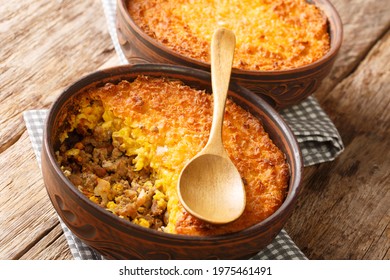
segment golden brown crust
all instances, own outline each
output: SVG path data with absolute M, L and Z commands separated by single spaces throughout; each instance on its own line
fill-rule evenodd
M 284 155 L 272 142 L 263 128 L 259 120 L 231 101 L 227 101 L 223 132 L 224 145 L 229 155 L 237 167 L 245 183 L 247 203 L 244 213 L 239 219 L 230 224 L 218 226 L 208 224 L 195 218 L 187 213 L 179 202 L 176 190 L 177 179 L 181 170 L 187 161 L 200 151 L 207 141 L 211 125 L 213 100 L 210 94 L 188 87 L 179 81 L 145 76 L 140 76 L 133 82 L 122 81 L 118 85 L 108 84 L 101 88 L 93 89 L 88 92 L 89 97 L 95 100 L 99 100 L 103 104 L 106 121 L 114 118 L 121 119 L 121 124 L 116 130 L 125 127 L 129 132 L 128 136 L 122 136 L 123 150 L 127 154 L 135 157 L 134 161 L 135 167 L 140 169 L 144 168 L 153 169 L 153 175 L 156 185 L 161 183 L 164 194 L 169 198 L 167 209 L 169 217 L 165 232 L 193 235 L 212 235 L 238 231 L 244 229 L 261 221 L 268 217 L 278 209 L 284 200 L 288 185 L 289 169 Z
M 282 70 L 296 68 L 313 62 L 321 58 L 329 51 L 330 45 L 328 30 L 327 19 L 317 7 L 304 0 L 256 0 L 215 1 L 205 0 L 200 1 L 180 0 L 131 0 L 129 4 L 129 14 L 145 33 L 176 52 L 186 56 L 206 62 L 210 62 L 210 44 L 213 31 L 218 27 L 222 26 L 234 31 L 237 38 L 237 43 L 234 62 L 234 67 L 245 70 Z

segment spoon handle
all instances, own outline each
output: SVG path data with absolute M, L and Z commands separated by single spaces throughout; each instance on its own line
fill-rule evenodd
M 221 153 L 221 149 L 224 150 L 222 142 L 222 129 L 225 107 L 229 85 L 234 54 L 236 38 L 233 32 L 224 28 L 220 28 L 214 32 L 211 44 L 211 64 L 212 86 L 214 104 L 212 125 L 208 142 L 206 146 L 209 150 L 212 149 L 217 153 Z

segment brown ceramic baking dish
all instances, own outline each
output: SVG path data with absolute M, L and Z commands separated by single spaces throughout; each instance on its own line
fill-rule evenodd
M 55 153 L 58 143 L 59 127 L 67 113 L 65 108 L 69 108 L 73 98 L 87 88 L 109 82 L 116 83 L 124 79 L 131 81 L 140 74 L 152 76 L 161 76 L 179 79 L 188 85 L 192 85 L 210 92 L 211 85 L 210 74 L 204 71 L 188 68 L 182 66 L 145 64 L 140 65 L 115 67 L 93 73 L 77 81 L 65 90 L 52 105 L 45 123 L 42 156 L 42 169 L 45 185 L 52 204 L 61 218 L 73 233 L 85 243 L 109 259 L 236 259 L 245 258 L 255 254 L 271 242 L 281 230 L 294 208 L 300 188 L 302 165 L 301 155 L 296 139 L 286 124 L 276 111 L 266 102 L 258 96 L 235 83 L 230 84 L 229 95 L 235 102 L 261 120 L 262 124 L 276 145 L 285 153 L 287 161 L 290 167 L 290 178 L 287 195 L 281 207 L 268 218 L 260 223 L 239 232 L 217 236 L 203 237 L 170 234 L 142 227 L 122 219 L 92 202 L 86 197 L 65 177 L 56 160 Z
M 328 0 L 314 0 L 309 2 L 315 4 L 327 18 L 330 37 L 330 50 L 320 59 L 310 64 L 293 69 L 272 71 L 256 71 L 242 70 L 234 68 L 232 72 L 232 80 L 261 96 L 276 109 L 284 108 L 300 102 L 315 92 L 323 80 L 330 72 L 342 43 L 343 29 L 340 18 L 336 10 Z M 166 63 L 186 66 L 207 71 L 210 71 L 210 65 L 206 63 L 178 54 L 149 36 L 135 23 L 129 14 L 128 9 L 128 0 L 117 0 L 117 33 L 120 45 L 127 59 L 130 64 L 149 63 Z

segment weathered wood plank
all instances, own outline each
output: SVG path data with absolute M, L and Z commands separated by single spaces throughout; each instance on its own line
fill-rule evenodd
M 363 256 L 363 259 L 371 260 L 374 259 L 383 259 L 390 260 L 390 215 L 386 215 L 379 223 L 379 227 L 380 229 L 384 229 L 380 234 L 378 230 L 378 232 L 377 236 Z
M 390 217 L 390 159 L 390 85 L 388 81 L 390 74 L 390 31 L 375 46 L 355 71 L 334 88 L 322 102 L 325 108 L 331 108 L 334 113 L 334 122 L 339 129 L 346 148 L 344 153 L 334 162 L 323 164 L 318 167 L 314 167 L 307 171 L 304 183 L 305 189 L 299 201 L 299 205 L 288 225 L 288 230 L 297 244 L 301 246 L 309 258 L 330 259 L 358 259 L 371 258 L 382 259 L 389 258 L 390 238 L 388 228 Z
M 0 53 L 1 61 L 0 90 L 1 99 L 0 110 L 0 152 L 6 149 L 19 138 L 23 130 L 23 122 L 21 118 L 21 112 L 28 109 L 48 107 L 53 99 L 53 93 L 58 91 L 80 76 L 94 70 L 115 53 L 107 30 L 105 19 L 100 1 L 30 1 L 15 2 L 11 1 L 1 1 L 1 18 L 6 20 L 0 21 L 0 40 L 1 44 Z
M 320 87 L 315 94 L 320 100 L 327 96 L 328 92 L 332 89 L 343 79 L 353 71 L 376 43 L 383 34 L 385 34 L 390 27 L 389 8 L 389 4 L 388 0 L 361 0 L 355 1 L 333 0 L 331 2 L 335 7 L 339 13 L 343 24 L 344 32 L 344 39 L 337 59 L 330 75 L 325 79 Z
M 43 183 L 41 173 L 32 150 L 30 141 L 24 127 L 23 135 L 14 145 L 0 154 L 0 170 L 4 171 L 5 176 L 0 177 L 0 223 L 2 229 L 0 233 L 0 259 L 27 258 L 73 258 L 67 250 L 68 246 L 64 237 L 58 238 L 58 236 L 46 236 L 47 232 L 51 233 L 52 226 L 58 227 L 58 221 L 55 213 L 47 196 Z M 118 59 L 114 56 L 100 67 L 105 68 L 118 64 Z M 16 234 L 18 236 L 27 235 L 21 243 L 13 238 Z M 24 186 L 29 183 L 29 191 L 25 193 L 19 186 Z M 56 252 L 55 246 L 60 246 L 62 253 Z M 30 236 L 31 232 L 37 234 L 34 236 Z M 23 164 L 21 164 L 20 158 L 23 158 Z M 36 219 L 38 214 L 39 219 Z
M 1 154 L 0 167 L 2 174 L 0 177 L 0 222 L 1 226 L 0 237 L 0 259 L 12 259 L 17 258 L 47 233 L 54 226 L 59 222 L 52 207 L 43 184 L 41 173 L 32 150 L 30 141 L 26 131 L 17 142 L 13 145 L 12 149 L 8 149 Z M 24 159 L 22 161 L 15 159 Z
M 378 155 L 372 150 L 361 153 L 363 147 L 379 145 L 388 150 L 388 137 L 379 139 L 374 136 L 362 136 L 358 128 L 362 126 L 371 129 L 371 124 L 376 123 L 388 130 L 384 117 L 388 119 L 388 108 L 382 98 L 386 91 L 382 87 L 388 73 L 387 59 L 382 57 L 383 53 L 374 54 L 385 46 L 374 48 L 371 57 L 362 61 L 370 50 L 377 45 L 388 41 L 388 35 L 382 38 L 384 33 L 388 32 L 390 25 L 390 19 L 387 14 L 388 9 L 384 9 L 388 3 L 384 1 L 361 1 L 352 4 L 348 1 L 331 1 L 340 13 L 344 26 L 344 42 L 332 72 L 315 94 L 323 108 L 330 116 L 339 130 L 346 146 L 346 151 L 334 162 L 312 167 L 305 169 L 305 177 L 303 182 L 304 190 L 296 211 L 287 225 L 288 230 L 296 242 L 309 258 L 362 258 L 389 259 L 389 234 L 382 234 L 383 224 L 377 228 L 371 224 L 367 230 L 360 228 L 360 235 L 375 232 L 374 240 L 368 246 L 367 252 L 358 252 L 357 248 L 351 247 L 351 241 L 345 238 L 343 225 L 350 221 L 357 222 L 354 229 L 358 231 L 358 226 L 367 227 L 360 222 L 366 221 L 367 217 L 351 219 L 348 208 L 333 221 L 334 213 L 351 193 L 356 193 L 356 188 L 350 185 L 361 185 L 359 181 L 352 176 L 341 177 L 333 175 L 340 170 L 349 170 L 356 173 L 354 177 L 368 181 L 372 174 L 363 171 L 362 166 L 355 171 L 357 165 L 349 162 L 348 159 L 353 158 L 360 162 L 371 162 L 384 155 L 379 151 Z M 365 191 L 376 190 L 383 195 L 382 187 L 386 187 L 389 181 L 388 176 L 389 164 L 385 162 L 379 168 L 384 179 L 372 180 L 363 185 L 367 189 L 359 188 L 357 194 L 363 204 L 375 202 L 378 197 L 365 195 Z M 348 77 L 353 71 L 360 71 L 362 76 L 369 74 L 363 81 L 354 85 L 355 73 Z M 373 60 L 372 56 L 377 57 L 376 65 L 368 71 L 363 71 Z M 359 112 L 362 106 L 366 107 L 370 112 L 367 119 Z M 389 213 L 382 209 L 374 212 L 383 216 L 378 218 L 385 220 Z M 384 76 L 369 83 L 376 70 Z M 335 232 L 323 240 L 322 231 Z M 364 139 L 353 143 L 349 143 L 359 135 Z M 319 222 L 310 217 L 329 217 Z M 332 91 L 340 81 L 342 85 Z M 384 202 L 389 205 L 388 195 Z M 349 120 L 355 125 L 350 126 Z M 354 232 L 349 231 L 352 237 Z M 361 67 L 356 69 L 361 62 Z M 370 99 L 370 104 L 365 103 Z M 366 88 L 370 83 L 370 89 Z
M 63 260 L 72 260 L 73 258 L 66 240 L 61 227 L 58 223 L 52 230 L 37 243 L 28 251 L 23 255 L 19 258 L 22 259 L 29 260 L 33 259 L 46 260 L 52 260 L 56 259 Z
M 0 54 L 2 58 L 0 81 L 0 169 L 3 173 L 0 177 L 0 259 L 34 258 L 55 259 L 71 258 L 64 236 L 58 236 L 58 220 L 44 188 L 41 174 L 25 129 L 22 112 L 29 109 L 48 108 L 62 89 L 78 78 L 101 67 L 110 66 L 118 63 L 107 29 L 100 1 L 27 1 L 15 3 L 8 1 L 1 1 L 1 18 L 6 20 L 0 20 L 0 39 L 1 43 Z

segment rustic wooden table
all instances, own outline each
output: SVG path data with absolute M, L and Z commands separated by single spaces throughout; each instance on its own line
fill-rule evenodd
M 304 168 L 303 190 L 294 213 L 286 226 L 287 231 L 295 242 L 310 259 L 390 259 L 390 42 L 390 6 L 388 0 L 332 0 L 344 22 L 344 43 L 332 72 L 315 95 L 340 132 L 346 149 L 335 161 Z M 48 108 L 61 90 L 79 77 L 92 71 L 119 63 L 107 30 L 101 1 L 46 1 L 42 0 L 14 1 L 0 0 L 0 169 L 0 259 L 73 259 L 54 210 L 48 198 L 22 116 L 23 110 Z

